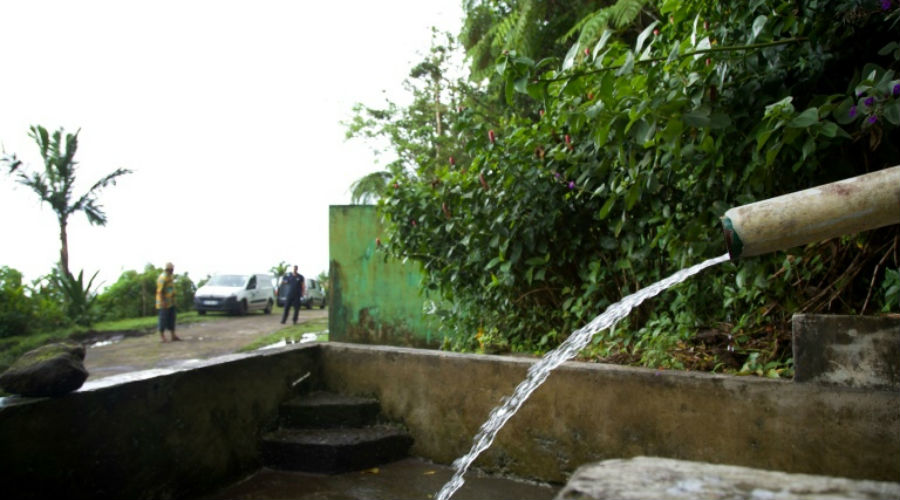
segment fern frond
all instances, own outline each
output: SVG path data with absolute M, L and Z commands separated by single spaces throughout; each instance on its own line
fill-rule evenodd
M 632 24 L 639 16 L 643 7 L 649 0 L 618 0 L 614 5 L 610 7 L 612 24 L 618 29 L 624 28 Z
M 611 15 L 609 8 L 597 11 L 585 19 L 580 33 L 578 39 L 579 46 L 586 47 L 591 46 L 609 26 L 609 19 Z

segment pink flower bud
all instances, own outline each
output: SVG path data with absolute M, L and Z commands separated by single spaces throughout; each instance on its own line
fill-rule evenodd
M 449 163 L 451 166 L 455 165 L 455 160 L 453 156 L 450 156 L 449 159 Z
M 491 144 L 494 144 L 495 142 L 495 134 L 494 130 L 489 130 L 488 135 L 489 140 Z

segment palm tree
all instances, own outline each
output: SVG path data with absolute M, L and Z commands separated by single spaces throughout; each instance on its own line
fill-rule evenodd
M 279 263 L 275 265 L 270 268 L 270 272 L 275 276 L 276 280 L 276 290 L 279 288 L 283 277 L 288 271 L 289 267 L 288 263 L 284 261 L 280 261 Z
M 388 183 L 392 177 L 391 173 L 387 171 L 376 171 L 366 175 L 352 183 L 351 188 L 351 204 L 363 204 L 372 202 L 378 200 L 384 192 Z
M 66 134 L 63 141 L 63 128 L 59 128 L 50 136 L 45 128 L 39 125 L 30 127 L 29 135 L 38 145 L 44 164 L 44 171 L 27 173 L 20 169 L 22 162 L 13 155 L 3 157 L 0 161 L 8 166 L 10 174 L 18 170 L 17 182 L 30 188 L 37 194 L 42 203 L 48 203 L 57 216 L 59 225 L 60 249 L 60 269 L 65 277 L 72 277 L 68 265 L 67 227 L 69 216 L 80 211 L 84 213 L 91 224 L 102 226 L 106 224 L 107 218 L 97 198 L 100 190 L 110 184 L 115 185 L 118 177 L 130 173 L 131 170 L 120 168 L 100 179 L 85 193 L 73 201 L 72 192 L 76 177 L 76 163 L 74 156 L 77 150 L 77 137 L 80 130 L 73 134 Z

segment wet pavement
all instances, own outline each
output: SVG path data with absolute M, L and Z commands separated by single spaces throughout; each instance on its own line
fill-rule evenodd
M 122 336 L 103 339 L 88 346 L 84 364 L 89 373 L 88 382 L 114 376 L 154 370 L 171 371 L 188 368 L 190 364 L 197 364 L 209 359 L 232 354 L 261 337 L 284 328 L 280 322 L 282 308 L 276 308 L 272 314 L 253 313 L 246 316 L 220 317 L 215 321 L 193 323 L 179 326 L 177 332 L 182 341 L 162 343 L 157 332 L 134 336 Z M 300 322 L 328 318 L 328 309 L 300 310 Z
M 250 477 L 202 499 L 206 500 L 279 499 L 314 500 L 432 500 L 452 474 L 452 469 L 447 466 L 434 464 L 419 458 L 408 458 L 368 470 L 332 475 L 261 469 Z M 482 500 L 504 500 L 508 499 L 531 500 L 551 500 L 562 486 L 557 486 L 483 475 L 473 471 L 466 475 L 466 482 L 451 500 L 477 499 Z

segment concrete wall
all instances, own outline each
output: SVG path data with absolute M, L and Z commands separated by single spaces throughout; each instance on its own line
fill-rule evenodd
M 417 265 L 399 262 L 376 249 L 376 239 L 382 235 L 382 224 L 374 206 L 367 205 L 329 206 L 330 296 L 329 333 L 332 340 L 347 342 L 383 344 L 422 347 L 438 347 L 441 341 L 423 311 L 423 304 L 428 298 L 420 295 L 419 288 L 422 276 Z
M 210 361 L 199 368 L 103 386 L 104 378 L 62 398 L 29 400 L 0 399 L 0 478 L 7 498 L 113 498 L 146 499 L 197 498 L 253 472 L 260 465 L 259 436 L 276 424 L 277 406 L 291 396 L 290 383 L 309 371 L 311 384 L 352 395 L 374 395 L 388 418 L 405 423 L 415 440 L 411 453 L 446 465 L 469 450 L 472 438 L 495 405 L 522 381 L 533 359 L 449 353 L 439 351 L 339 343 L 292 347 Z M 752 378 L 650 370 L 598 364 L 568 363 L 557 369 L 509 423 L 475 466 L 489 470 L 560 483 L 580 465 L 605 459 L 648 455 L 845 477 L 897 481 L 900 476 L 900 398 L 898 392 L 840 388 Z
M 560 483 L 580 465 L 605 459 L 656 456 L 795 472 L 892 481 L 900 480 L 900 396 L 897 392 L 864 390 L 762 379 L 683 372 L 666 372 L 601 364 L 567 363 L 558 369 L 511 420 L 476 465 L 489 470 Z M 522 381 L 534 360 L 393 348 L 330 344 L 322 353 L 324 383 L 331 389 L 349 394 L 376 396 L 389 417 L 405 422 L 415 440 L 412 453 L 446 464 L 468 451 L 472 439 L 491 410 Z
M 27 399 L 15 405 L 16 398 L 5 398 L 0 405 L 0 475 L 4 498 L 131 499 L 195 498 L 244 477 L 259 467 L 259 438 L 262 431 L 275 425 L 278 405 L 288 397 L 290 383 L 308 371 L 317 376 L 318 345 L 274 353 L 238 357 L 228 362 L 214 362 L 209 366 L 90 390 L 91 383 L 74 393 L 55 399 Z
M 864 316 L 842 315 L 795 314 L 792 318 L 792 346 L 796 381 L 895 391 L 900 391 L 900 316 Z

